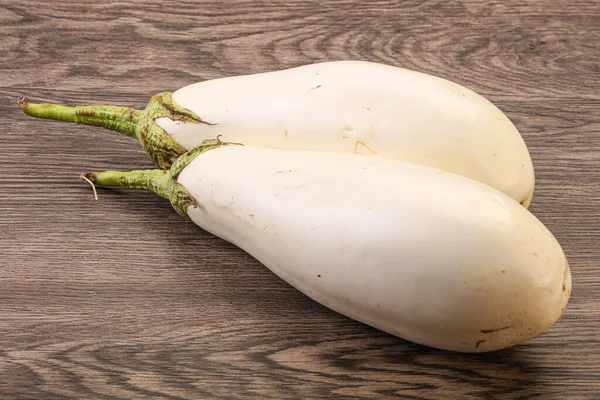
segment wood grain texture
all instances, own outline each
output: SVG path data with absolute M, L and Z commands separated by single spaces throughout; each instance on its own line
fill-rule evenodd
M 600 120 L 600 4 L 596 1 L 437 0 L 391 1 L 242 0 L 230 1 L 134 1 L 0 0 L 0 399 L 33 398 L 167 398 L 171 399 L 224 398 L 364 398 L 463 399 L 492 398 L 591 399 L 600 396 Z M 555 234 L 570 259 L 574 281 L 572 299 L 562 319 L 544 335 L 515 348 L 484 355 L 459 355 L 413 345 L 338 315 L 303 296 L 237 248 L 207 234 L 176 215 L 167 202 L 148 193 L 101 189 L 99 202 L 94 201 L 89 187 L 76 178 L 85 170 L 130 169 L 152 166 L 136 142 L 99 129 L 26 118 L 15 105 L 18 97 L 71 104 L 109 103 L 142 108 L 152 94 L 206 79 L 279 69 L 308 63 L 336 59 L 362 59 L 406 67 L 450 79 L 481 93 L 500 107 L 515 122 L 530 148 L 538 180 L 532 210 Z

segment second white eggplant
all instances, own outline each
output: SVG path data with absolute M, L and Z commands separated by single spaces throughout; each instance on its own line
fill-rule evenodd
M 568 263 L 559 244 L 545 226 L 523 207 L 502 193 L 488 186 L 455 174 L 432 168 L 374 157 L 319 152 L 274 150 L 247 146 L 220 146 L 212 141 L 179 158 L 169 171 L 156 170 L 127 172 L 111 171 L 87 174 L 86 178 L 101 186 L 124 186 L 152 190 L 169 199 L 179 213 L 188 216 L 202 228 L 242 248 L 283 279 L 318 302 L 347 316 L 408 340 L 437 348 L 466 352 L 485 352 L 512 346 L 534 337 L 550 327 L 564 311 L 571 291 L 571 277 Z

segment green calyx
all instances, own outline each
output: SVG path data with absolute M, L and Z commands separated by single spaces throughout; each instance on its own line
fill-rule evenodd
M 159 118 L 168 118 L 174 121 L 189 123 L 198 123 L 212 125 L 202 119 L 193 112 L 182 107 L 173 100 L 171 92 L 164 92 L 153 96 L 144 110 L 140 112 L 140 117 L 136 132 L 137 138 L 146 152 L 157 165 L 161 168 L 169 168 L 178 157 L 184 154 L 187 150 L 178 143 L 163 129 L 154 122 Z
M 87 172 L 81 175 L 81 177 L 95 186 L 106 187 L 123 187 L 135 189 L 139 189 L 151 191 L 169 200 L 177 213 L 184 217 L 189 219 L 188 212 L 189 207 L 197 206 L 197 201 L 189 192 L 185 187 L 177 182 L 177 178 L 183 169 L 194 159 L 201 154 L 207 151 L 226 144 L 217 138 L 203 141 L 199 146 L 183 154 L 175 160 L 170 169 L 166 170 L 159 169 L 147 170 L 137 170 L 125 172 L 119 171 Z
M 101 127 L 118 132 L 137 139 L 151 159 L 162 169 L 169 168 L 175 159 L 185 153 L 186 149 L 179 144 L 163 129 L 155 123 L 158 118 L 168 118 L 174 121 L 189 123 L 199 123 L 213 125 L 203 120 L 193 112 L 180 106 L 173 100 L 171 92 L 163 92 L 152 97 L 144 110 L 136 110 L 125 107 L 101 105 L 78 106 L 74 107 L 56 104 L 38 104 L 29 102 L 22 98 L 17 102 L 26 115 L 41 118 L 72 122 L 88 125 Z

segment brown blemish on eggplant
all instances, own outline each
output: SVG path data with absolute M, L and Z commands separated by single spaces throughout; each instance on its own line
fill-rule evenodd
M 322 87 L 321 86 L 320 84 L 316 86 L 311 89 L 312 90 L 314 90 Z
M 206 209 L 204 205 L 200 203 L 195 202 L 195 200 L 194 199 L 190 197 L 190 200 L 194 202 L 191 205 L 191 207 L 195 209 L 199 209 L 203 211 L 204 213 L 206 210 Z
M 321 275 L 320 274 L 316 275 L 320 278 L 321 278 Z
M 359 140 L 355 144 L 354 150 L 354 154 L 357 154 L 357 150 L 359 145 L 361 145 L 363 146 L 374 154 L 377 154 L 377 152 L 368 146 L 363 142 Z
M 506 326 L 501 328 L 489 330 L 482 330 L 479 332 L 486 334 L 492 333 L 508 329 L 512 326 Z
M 484 343 L 485 341 L 486 340 L 481 340 L 477 342 L 475 346 L 477 348 L 479 348 L 480 344 Z

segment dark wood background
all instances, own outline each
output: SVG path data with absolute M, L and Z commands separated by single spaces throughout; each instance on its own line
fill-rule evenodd
M 600 7 L 599 1 L 511 0 L 319 1 L 315 0 L 259 1 L 132 1 L 0 0 L 0 398 L 186 398 L 411 398 L 418 399 L 461 398 L 600 398 Z M 444 77 L 476 90 L 499 106 L 517 125 L 529 146 L 538 178 L 532 211 L 553 231 L 570 259 L 574 281 L 572 299 L 562 319 L 542 336 L 515 348 L 483 355 L 461 355 L 417 346 L 342 317 L 301 295 L 242 251 L 206 233 L 177 216 L 167 202 L 149 193 L 102 189 L 96 202 L 89 186 L 77 178 L 85 170 L 150 168 L 150 162 L 135 141 L 104 130 L 24 117 L 15 101 L 22 95 L 34 101 L 74 104 L 107 103 L 142 108 L 152 94 L 207 79 L 279 69 L 320 61 L 341 59 L 362 59 L 401 66 Z

